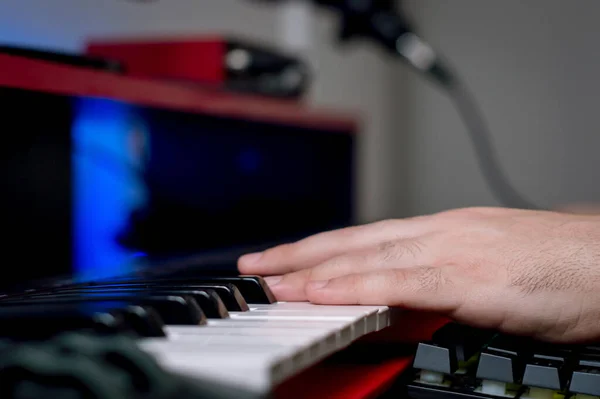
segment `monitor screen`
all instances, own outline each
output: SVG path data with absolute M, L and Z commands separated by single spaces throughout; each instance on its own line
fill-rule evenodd
M 353 180 L 354 136 L 348 133 L 143 107 L 109 99 L 65 96 L 4 88 L 0 90 L 2 145 L 0 176 L 4 189 L 0 201 L 6 233 L 4 240 L 5 266 L 2 285 L 68 274 L 83 280 L 124 274 L 143 260 L 265 245 L 292 240 L 319 231 L 341 227 L 353 223 Z

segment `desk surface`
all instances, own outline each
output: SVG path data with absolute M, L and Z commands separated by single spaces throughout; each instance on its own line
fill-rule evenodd
M 107 98 L 145 106 L 218 116 L 303 127 L 352 133 L 356 133 L 358 122 L 355 115 L 331 111 L 314 110 L 299 103 L 207 89 L 188 85 L 126 76 L 113 73 L 75 67 L 0 53 L 0 86 L 58 94 Z

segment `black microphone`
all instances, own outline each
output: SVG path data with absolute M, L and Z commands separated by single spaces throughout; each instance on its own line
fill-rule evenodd
M 336 11 L 341 15 L 341 27 L 340 40 L 345 41 L 361 37 L 371 39 L 382 46 L 387 52 L 402 59 L 415 69 L 445 86 L 451 85 L 454 79 L 450 71 L 444 64 L 441 58 L 429 44 L 418 35 L 407 19 L 404 13 L 398 11 L 397 2 L 392 0 L 312 0 L 317 4 Z
M 379 44 L 390 54 L 398 57 L 426 76 L 445 86 L 451 85 L 454 79 L 448 68 L 444 66 L 440 57 L 429 44 L 418 35 L 403 13 L 399 12 L 398 2 L 393 0 L 304 0 L 335 12 L 341 17 L 341 23 L 340 40 L 344 42 L 354 39 L 363 38 L 372 40 Z M 257 2 L 270 3 L 279 3 L 290 0 L 253 0 Z

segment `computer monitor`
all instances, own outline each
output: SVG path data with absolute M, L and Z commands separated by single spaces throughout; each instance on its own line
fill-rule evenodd
M 70 275 L 83 280 L 124 274 L 143 260 L 267 245 L 292 240 L 319 231 L 341 227 L 354 223 L 354 135 L 347 131 L 274 122 L 264 118 L 240 118 L 141 105 L 115 98 L 53 93 L 0 86 L 1 130 L 0 182 L 4 185 L 0 202 L 4 231 L 2 286 L 60 275 Z

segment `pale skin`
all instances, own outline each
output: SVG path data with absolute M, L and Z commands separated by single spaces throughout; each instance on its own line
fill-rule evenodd
M 385 221 L 318 234 L 293 243 L 272 248 L 262 253 L 245 255 L 238 260 L 240 273 L 263 275 L 279 301 L 308 301 L 318 304 L 337 304 L 386 305 L 417 310 L 440 312 L 458 321 L 478 327 L 493 328 L 511 334 L 526 335 L 551 342 L 578 342 L 600 340 L 600 216 L 596 215 L 492 208 L 468 208 L 419 217 Z

